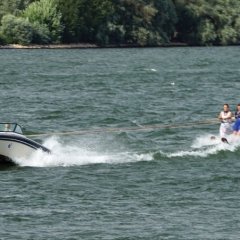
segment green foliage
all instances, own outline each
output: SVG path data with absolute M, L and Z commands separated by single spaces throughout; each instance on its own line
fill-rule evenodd
M 65 27 L 63 31 L 63 41 L 68 43 L 73 42 L 78 42 L 80 39 L 81 33 L 79 28 L 80 24 L 79 22 L 80 14 L 79 10 L 81 7 L 81 1 L 77 0 L 67 0 L 69 1 L 61 0 L 56 0 L 58 9 L 62 14 L 62 21 Z
M 147 31 L 144 29 L 149 25 L 151 25 L 151 22 L 152 18 L 156 13 L 153 8 L 150 7 L 152 6 L 146 6 L 142 1 L 136 2 L 138 1 L 128 0 L 124 0 L 119 3 L 119 4 L 115 6 L 117 15 L 118 15 L 118 19 L 117 24 L 120 25 L 124 26 L 125 32 L 125 38 L 124 40 L 128 43 L 138 44 L 142 45 L 146 45 L 147 41 Z M 124 15 L 125 13 L 125 17 L 123 17 Z
M 28 19 L 35 26 L 37 26 L 38 32 L 40 32 L 44 35 L 48 34 L 47 38 L 52 42 L 56 43 L 60 42 L 62 33 L 63 27 L 61 23 L 61 13 L 57 10 L 57 6 L 56 5 L 55 0 L 42 0 L 31 3 L 25 10 L 24 9 L 22 16 Z
M 216 41 L 217 35 L 214 30 L 214 25 L 208 20 L 203 20 L 199 26 L 199 33 L 198 38 L 199 36 L 199 41 L 201 44 L 210 45 L 214 42 Z
M 62 13 L 63 21 L 65 28 L 63 37 L 64 41 L 69 42 L 80 42 L 78 41 L 87 42 L 92 42 L 103 43 L 108 42 L 108 26 L 109 20 L 114 14 L 113 9 L 113 5 L 111 0 L 71 0 L 67 1 L 63 0 L 57 0 L 58 7 Z
M 0 45 L 5 45 L 6 44 L 4 35 L 0 32 Z
M 153 32 L 146 29 L 147 28 L 139 27 L 137 30 L 132 32 L 132 34 L 134 42 L 141 46 L 148 46 L 146 45 L 152 46 L 156 46 L 164 42 L 162 38 L 157 32 Z
M 79 12 L 80 16 L 79 26 L 80 28 L 81 34 L 81 38 L 83 41 L 98 42 L 105 41 L 101 37 L 103 32 L 107 33 L 107 26 L 106 26 L 110 17 L 112 16 L 113 12 L 113 8 L 112 1 L 108 0 L 84 0 L 86 1 L 82 1 L 82 6 Z
M 175 31 L 175 27 L 178 20 L 175 6 L 171 0 L 166 1 L 164 0 L 158 1 L 160 0 L 154 0 L 154 7 L 157 11 L 156 15 L 154 17 L 153 22 L 153 26 L 163 40 L 163 42 L 167 42 L 171 41 Z
M 4 15 L 9 14 L 16 14 L 16 11 L 18 11 L 18 1 L 14 0 L 8 0 L 10 1 L 4 0 L 0 0 L 0 21 Z
M 123 44 L 128 43 L 133 44 L 146 45 L 150 44 L 153 45 L 160 44 L 165 41 L 169 41 L 170 38 L 174 31 L 174 24 L 176 20 L 176 15 L 174 6 L 171 0 L 157 0 L 151 1 L 137 0 L 112 0 L 94 0 L 90 1 L 86 0 L 71 0 L 67 1 L 63 0 L 57 0 L 58 7 L 62 13 L 65 27 L 63 40 L 67 42 L 77 42 L 81 41 L 86 42 L 96 42 L 103 45 L 110 44 Z M 168 22 L 171 23 L 169 27 Z
M 135 44 L 143 46 L 150 45 L 159 45 L 166 42 L 169 42 L 175 30 L 175 24 L 177 19 L 174 5 L 171 0 L 141 0 L 137 1 L 133 0 L 124 0 L 120 1 L 114 1 L 115 5 L 115 12 L 113 20 L 113 24 L 117 26 L 121 26 L 124 30 L 124 37 L 120 38 L 126 43 Z
M 100 45 L 105 46 L 103 45 L 114 44 L 120 44 L 125 43 L 125 37 L 126 31 L 124 27 L 124 26 L 115 23 L 109 20 L 109 21 L 104 24 L 102 24 L 100 28 L 98 30 L 96 36 L 96 42 Z
M 138 28 L 136 29 L 138 30 L 133 31 L 132 34 L 134 42 L 138 43 L 140 46 L 144 46 L 148 44 L 148 37 L 150 33 L 146 28 L 140 27 Z
M 32 42 L 33 34 L 33 29 L 29 21 L 23 18 L 17 17 L 14 16 L 9 14 L 10 15 L 6 15 L 2 18 L 1 25 L 1 33 L 4 37 L 6 43 L 11 44 L 11 43 L 27 45 L 31 43 Z
M 47 26 L 47 25 L 37 23 L 39 22 L 34 22 L 33 24 L 32 22 L 33 32 L 33 36 L 32 43 L 37 44 L 46 44 L 51 43 L 51 40 L 50 35 L 51 35 Z
M 180 40 L 186 41 L 194 44 L 207 45 L 212 44 L 223 45 L 235 43 L 240 40 L 239 24 L 240 20 L 240 7 L 239 0 L 214 0 L 210 1 L 204 0 L 195 1 L 187 0 L 177 0 L 176 5 L 179 19 L 180 19 L 177 25 L 178 36 Z
M 100 45 L 119 44 L 130 44 L 142 46 L 155 46 L 174 41 L 182 42 L 194 45 L 222 45 L 235 44 L 240 42 L 240 7 L 239 0 L 139 0 L 0 0 L 0 20 L 2 23 L 0 37 L 0 43 L 6 42 L 10 43 L 15 42 L 27 44 L 32 43 L 59 43 L 62 41 L 66 43 L 77 42 L 85 42 L 96 43 Z
M 2 18 L 0 32 L 0 42 L 1 44 L 5 43 L 10 44 L 20 44 L 24 45 L 35 44 L 45 44 L 50 42 L 49 35 L 50 35 L 49 31 L 47 27 L 36 22 L 34 23 L 30 23 L 27 19 L 20 17 L 16 17 L 12 15 L 8 14 L 10 15 L 6 15 Z
M 18 16 L 21 12 L 23 10 L 32 2 L 35 0 L 0 0 L 0 22 L 3 16 L 8 14 L 12 14 L 16 16 L 16 15 Z

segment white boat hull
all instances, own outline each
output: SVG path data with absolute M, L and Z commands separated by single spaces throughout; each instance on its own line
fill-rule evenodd
M 10 162 L 14 163 L 14 160 L 22 159 L 26 159 L 32 156 L 37 150 L 41 150 L 45 152 L 50 153 L 50 150 L 49 150 L 40 144 L 30 139 L 29 139 L 22 135 L 15 133 L 0 133 L 0 162 Z
M 29 158 L 35 151 L 36 153 L 36 149 L 32 148 L 21 143 L 11 141 L 1 140 L 0 141 L 0 153 L 1 155 L 13 160 L 18 159 L 25 158 Z

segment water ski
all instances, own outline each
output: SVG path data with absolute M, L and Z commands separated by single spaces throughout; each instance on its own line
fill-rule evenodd
M 224 143 L 230 144 L 229 143 L 227 139 L 223 137 L 222 139 L 221 137 L 221 141 Z

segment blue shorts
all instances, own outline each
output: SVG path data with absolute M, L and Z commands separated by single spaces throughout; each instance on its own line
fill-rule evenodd
M 234 124 L 233 126 L 233 130 L 236 131 L 240 131 L 240 119 L 238 118 Z

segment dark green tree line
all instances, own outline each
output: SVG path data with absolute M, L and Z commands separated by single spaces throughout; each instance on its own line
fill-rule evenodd
M 240 43 L 240 5 L 239 0 L 157 0 L 57 0 L 0 0 L 0 43 L 40 44 L 53 43 L 76 43 L 80 42 L 95 43 L 100 45 L 123 44 L 145 46 L 155 46 L 172 42 L 173 41 L 181 42 L 193 45 L 223 45 Z
M 195 45 L 195 44 L 204 45 L 225 45 L 230 44 L 239 43 L 240 39 L 240 4 L 239 0 L 213 0 L 209 1 L 205 0 L 200 0 L 196 1 L 192 0 L 176 0 L 175 3 L 176 7 L 176 11 L 178 15 L 178 22 L 176 26 L 176 30 L 178 33 L 179 40 L 185 42 Z

